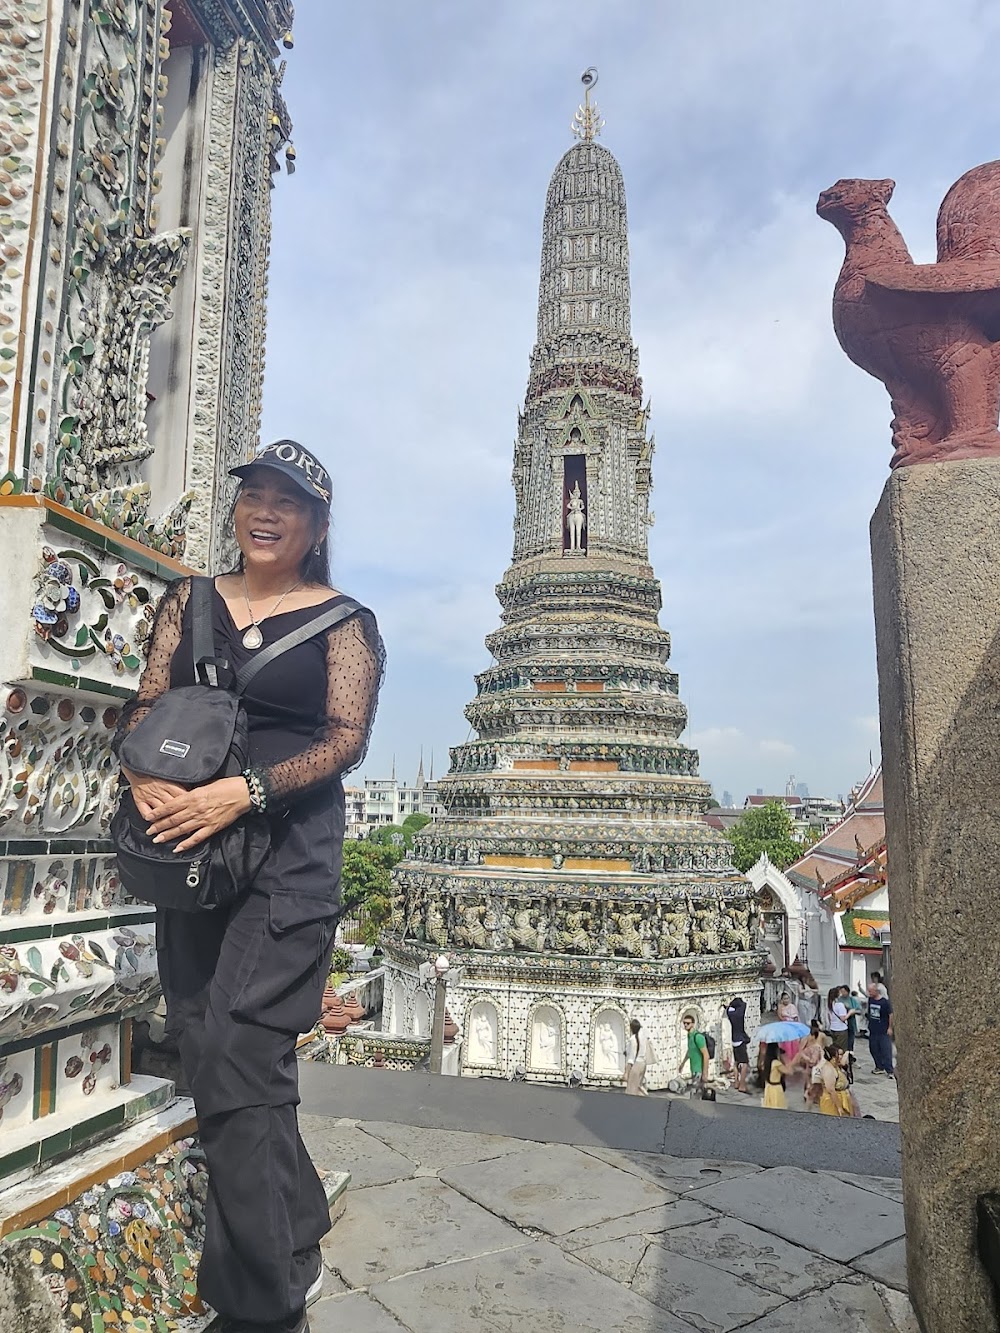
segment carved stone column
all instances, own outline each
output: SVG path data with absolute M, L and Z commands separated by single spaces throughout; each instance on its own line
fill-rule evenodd
M 1000 1146 L 996 1110 L 1000 1102 L 1000 1063 L 995 1056 L 1000 958 L 996 887 L 1000 852 L 1000 513 L 1000 459 L 942 463 L 897 469 L 888 481 L 871 526 L 887 838 L 891 881 L 893 936 L 892 995 L 898 1044 L 904 1187 L 910 1292 L 925 1333 L 987 1333 L 998 1328 L 994 1291 L 976 1252 L 975 1209 L 977 1195 L 1000 1187 Z

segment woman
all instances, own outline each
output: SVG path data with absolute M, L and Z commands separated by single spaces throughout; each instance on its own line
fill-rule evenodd
M 175 1035 L 195 1102 L 211 1179 L 198 1294 L 222 1316 L 225 1333 L 308 1333 L 305 1305 L 322 1291 L 319 1241 L 331 1226 L 324 1189 L 298 1133 L 296 1039 L 318 1016 L 338 914 L 344 814 L 342 775 L 364 758 L 385 656 L 373 615 L 364 609 L 277 658 L 258 673 L 244 696 L 250 731 L 250 765 L 243 776 L 222 778 L 192 790 L 125 771 L 137 806 L 157 841 L 179 840 L 177 852 L 193 848 L 255 808 L 270 820 L 271 849 L 260 873 L 231 907 L 211 912 L 157 911 L 157 948 L 170 1034 Z M 241 555 L 234 571 L 215 579 L 213 626 L 218 651 L 235 672 L 259 650 L 335 606 L 342 597 L 330 585 L 327 538 L 331 489 L 326 472 L 314 457 L 292 441 L 279 441 L 231 473 L 241 479 L 230 522 Z M 135 699 L 123 710 L 119 742 L 166 689 L 193 683 L 189 578 L 168 587 L 154 621 L 147 661 Z
M 849 1052 L 838 1050 L 836 1062 L 835 1094 L 840 1103 L 843 1115 L 854 1118 L 861 1118 L 861 1112 L 859 1103 L 851 1085 L 852 1081 L 851 1077 L 850 1062 L 852 1058 Z
M 818 1015 L 818 1005 L 820 997 L 817 983 L 811 973 L 807 971 L 800 976 L 801 989 L 797 1001 L 797 1005 L 799 1016 L 799 1021 L 808 1026 Z
M 828 993 L 827 1006 L 827 1027 L 834 1045 L 840 1050 L 847 1050 L 849 1030 L 848 1011 L 841 996 L 841 987 L 833 987 Z
M 804 1039 L 791 1067 L 792 1071 L 802 1066 L 805 1076 L 804 1099 L 808 1105 L 818 1103 L 821 1089 L 819 1083 L 813 1081 L 813 1074 L 823 1057 L 824 1037 L 818 1021 L 813 1020 L 810 1025 L 810 1035 Z
M 639 1020 L 633 1019 L 630 1023 L 630 1035 L 626 1044 L 625 1070 L 624 1077 L 627 1095 L 648 1095 L 644 1082 L 647 1065 L 648 1049 L 648 1037 L 641 1027 Z
M 763 1068 L 764 1088 L 763 1107 L 773 1109 L 788 1109 L 785 1093 L 785 1076 L 789 1071 L 779 1057 L 779 1043 L 769 1042 L 766 1047 Z
M 825 1048 L 822 1060 L 818 1066 L 820 1088 L 819 1107 L 821 1114 L 840 1117 L 849 1114 L 839 1096 L 837 1089 L 839 1048 L 831 1044 Z
M 845 985 L 841 987 L 841 999 L 848 1013 L 848 1026 L 847 1051 L 853 1053 L 856 1043 L 859 1027 L 859 1023 L 862 1012 L 862 1004 L 856 992 Z
M 779 1021 L 799 1023 L 799 1012 L 797 1006 L 789 992 L 785 991 L 781 994 L 777 1008 L 777 1017 Z M 798 1053 L 801 1043 L 800 1038 L 780 1043 L 781 1061 L 789 1067 Z

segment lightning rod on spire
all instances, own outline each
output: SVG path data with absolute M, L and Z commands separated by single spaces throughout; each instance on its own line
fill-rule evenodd
M 601 117 L 597 103 L 591 103 L 590 97 L 591 91 L 598 81 L 598 72 L 596 67 L 588 67 L 580 77 L 585 90 L 585 101 L 578 109 L 571 124 L 571 131 L 576 137 L 585 142 L 591 142 L 603 129 L 605 122 Z

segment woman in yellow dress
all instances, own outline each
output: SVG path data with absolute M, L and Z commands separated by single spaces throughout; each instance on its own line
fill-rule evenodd
M 823 1059 L 818 1067 L 820 1077 L 821 1091 L 819 1102 L 819 1109 L 822 1114 L 840 1117 L 850 1114 L 845 1108 L 837 1089 L 837 1081 L 838 1067 L 837 1062 L 838 1048 L 829 1045 L 825 1050 Z
M 772 1042 L 767 1044 L 763 1070 L 764 1080 L 764 1088 L 763 1107 L 771 1109 L 788 1109 L 785 1093 L 785 1080 L 786 1068 L 780 1059 L 778 1043 Z

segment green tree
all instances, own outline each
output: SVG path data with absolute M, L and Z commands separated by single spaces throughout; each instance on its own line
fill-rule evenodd
M 781 870 L 803 855 L 803 848 L 792 836 L 793 825 L 787 810 L 780 802 L 772 801 L 760 806 L 748 808 L 726 834 L 733 847 L 733 863 L 740 872 L 746 872 L 759 858 L 762 852 L 766 852 L 771 862 Z
M 430 816 L 418 812 L 414 812 L 405 818 L 402 825 L 403 832 L 408 836 L 408 846 L 412 844 L 413 837 L 427 825 L 432 822 Z
M 379 826 L 370 830 L 368 837 L 369 842 L 376 845 L 399 847 L 401 856 L 410 844 L 406 829 L 402 826 L 392 824 Z
M 342 896 L 343 904 L 348 913 L 360 908 L 364 925 L 363 938 L 365 944 L 374 947 L 391 914 L 392 906 L 391 871 L 405 853 L 405 848 L 397 844 L 353 840 L 344 843 L 342 882 Z
M 369 841 L 350 840 L 344 842 L 342 882 L 342 898 L 344 907 L 349 909 L 377 898 L 390 896 L 390 877 L 392 868 L 402 857 L 403 849 L 392 845 L 382 845 Z

